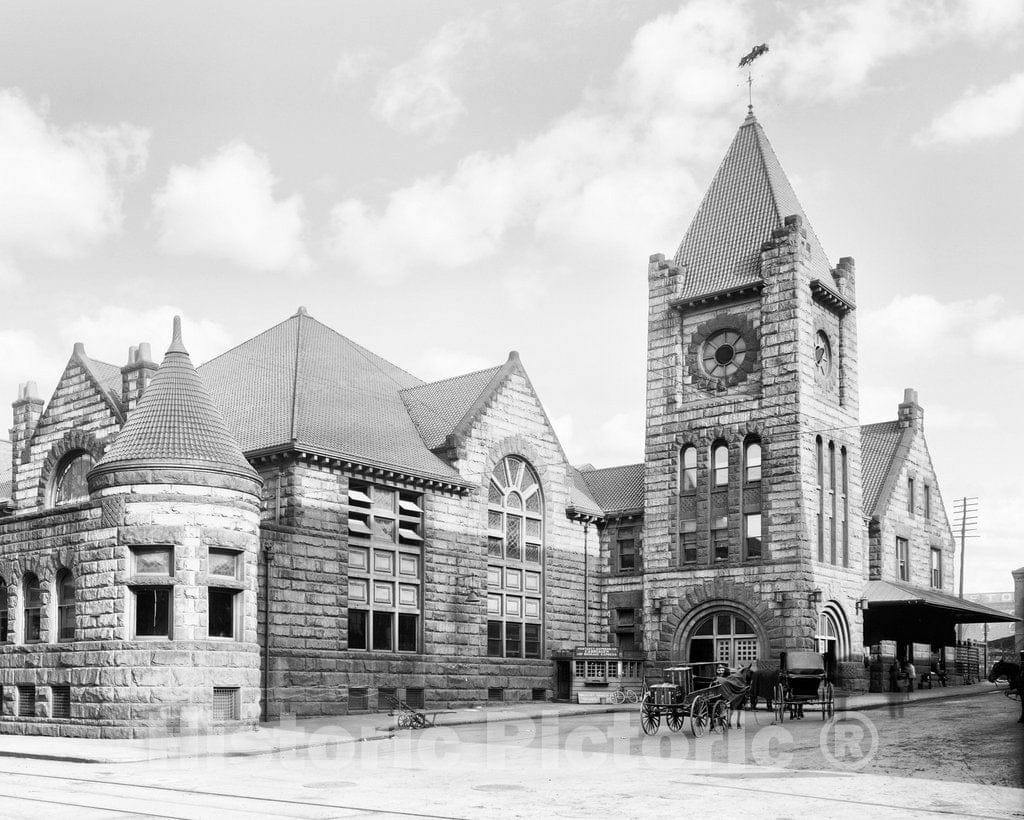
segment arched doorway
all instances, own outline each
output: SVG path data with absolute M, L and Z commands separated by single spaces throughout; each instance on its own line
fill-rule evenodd
M 730 667 L 743 666 L 757 660 L 761 646 L 757 630 L 747 617 L 737 612 L 729 610 L 715 610 L 700 619 L 689 633 L 685 646 L 686 660 L 692 663 L 712 662 L 725 664 Z
M 815 638 L 817 651 L 825 657 L 827 671 L 831 680 L 835 680 L 839 662 L 849 659 L 849 633 L 841 609 L 832 602 L 828 602 L 819 614 Z

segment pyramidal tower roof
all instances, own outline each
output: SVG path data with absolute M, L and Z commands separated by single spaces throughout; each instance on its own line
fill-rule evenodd
M 180 317 L 175 316 L 172 341 L 159 368 L 112 445 L 94 468 L 95 473 L 150 467 L 188 468 L 227 473 L 253 479 L 258 477 L 229 431 L 221 413 L 215 405 L 194 366 L 182 341 Z
M 674 259 L 675 263 L 684 267 L 683 296 L 688 297 L 718 292 L 760 281 L 760 248 L 776 229 L 783 228 L 785 217 L 792 215 L 801 215 L 811 249 L 811 264 L 818 276 L 825 278 L 830 268 L 820 244 L 761 126 L 751 111 L 741 125 L 679 247 Z

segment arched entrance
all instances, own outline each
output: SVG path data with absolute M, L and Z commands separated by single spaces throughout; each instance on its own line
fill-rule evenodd
M 819 614 L 816 635 L 816 648 L 825 658 L 827 671 L 832 680 L 836 679 L 837 666 L 840 661 L 848 660 L 850 651 L 849 632 L 841 609 L 833 602 L 828 602 Z
M 758 659 L 764 645 L 758 626 L 749 615 L 731 607 L 720 606 L 706 608 L 691 619 L 678 636 L 677 653 L 682 661 L 693 663 L 715 662 L 721 663 L 733 668 L 746 665 Z

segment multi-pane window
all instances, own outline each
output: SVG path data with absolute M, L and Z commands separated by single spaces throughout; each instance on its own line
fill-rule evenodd
M 40 583 L 36 575 L 29 573 L 25 575 L 23 587 L 24 591 L 24 641 L 28 643 L 41 641 L 41 635 L 42 593 Z
M 423 520 L 422 497 L 418 493 L 367 484 L 352 479 L 349 488 L 348 602 L 348 649 L 409 652 L 418 652 L 422 599 L 421 571 L 422 567 Z
M 9 602 L 8 591 L 6 582 L 0 577 L 0 643 L 6 643 L 9 639 Z
M 910 581 L 909 560 L 909 540 L 897 536 L 896 541 L 897 565 L 898 579 L 902 581 Z
M 618 531 L 617 538 L 618 571 L 622 572 L 633 572 L 638 568 L 636 530 L 632 528 L 625 528 Z
M 637 611 L 632 608 L 617 608 L 615 612 L 615 618 L 614 625 L 617 645 L 621 651 L 636 651 L 637 647 L 637 636 L 636 632 L 638 624 Z
M 760 442 L 756 440 L 749 440 L 745 447 L 745 481 L 749 483 L 760 482 L 762 474 L 762 447 Z
M 75 611 L 75 584 L 74 579 L 70 573 L 65 571 L 60 574 L 57 581 L 58 636 L 59 641 L 67 641 L 74 640 L 76 624 Z
M 914 515 L 916 510 L 915 505 L 915 483 L 914 478 L 907 478 L 907 510 L 909 514 Z
M 697 449 L 692 445 L 687 445 L 682 449 L 681 462 L 680 491 L 684 493 L 696 490 L 697 482 Z
M 849 514 L 848 459 L 845 445 L 841 450 L 841 484 L 840 488 L 841 494 L 842 542 L 842 560 L 843 566 L 849 566 Z
M 517 657 L 540 658 L 542 650 L 542 627 L 544 502 L 539 480 L 533 468 L 518 456 L 508 456 L 497 464 L 490 478 L 488 492 L 488 513 L 487 655 L 495 657 Z
M 753 513 L 744 515 L 745 541 L 745 557 L 748 559 L 756 559 L 762 557 L 762 518 L 760 513 Z
M 930 553 L 931 562 L 930 571 L 931 587 L 938 589 L 942 589 L 942 553 L 941 548 L 932 547 Z
M 712 446 L 711 457 L 712 463 L 713 483 L 715 487 L 720 487 L 728 485 L 729 479 L 729 455 L 727 445 L 723 442 L 717 442 Z
M 729 560 L 728 518 L 725 516 L 714 518 L 712 532 L 712 548 L 713 560 L 717 562 Z
M 836 481 L 836 455 L 835 442 L 829 441 L 828 503 L 828 516 L 829 558 L 832 564 L 837 564 L 837 543 L 836 520 L 837 504 Z
M 68 457 L 61 465 L 51 486 L 50 495 L 50 506 L 56 506 L 75 503 L 90 498 L 86 478 L 87 474 L 95 464 L 94 459 L 87 453 L 80 451 Z
M 680 523 L 680 559 L 683 564 L 695 563 L 697 560 L 697 524 L 696 520 L 687 520 Z
M 816 523 L 818 560 L 823 562 L 825 557 L 824 520 L 824 471 L 823 442 L 820 436 L 816 438 L 816 471 L 817 493 L 817 510 Z
M 172 638 L 173 587 L 171 583 L 174 573 L 174 553 L 171 547 L 132 548 L 131 556 L 133 583 L 131 587 L 133 614 L 133 638 Z
M 759 642 L 753 627 L 741 616 L 726 612 L 719 612 L 704 618 L 697 626 L 690 638 L 688 650 L 688 661 L 693 663 L 717 662 L 733 667 L 749 663 L 758 659 Z
M 236 551 L 211 547 L 208 554 L 208 635 L 212 638 L 235 638 L 239 636 L 239 604 L 242 592 L 236 587 L 223 585 L 235 583 L 241 580 L 242 562 L 242 554 Z

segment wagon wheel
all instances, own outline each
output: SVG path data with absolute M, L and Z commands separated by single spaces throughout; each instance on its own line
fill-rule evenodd
M 609 699 L 612 704 L 620 704 L 624 703 L 626 699 L 623 690 L 615 690 L 610 694 Z
M 400 729 L 411 728 L 411 716 L 406 713 L 399 713 L 397 717 L 397 727 Z
M 719 731 L 723 733 L 727 732 L 730 727 L 731 715 L 729 706 L 725 700 L 720 700 L 715 703 L 711 719 L 711 727 L 712 731 Z
M 773 697 L 774 718 L 776 723 L 783 723 L 785 712 L 785 693 L 782 684 L 780 683 L 775 686 Z
M 638 691 L 634 689 L 629 689 L 625 691 L 625 698 L 626 702 L 631 703 L 637 703 L 640 701 L 640 697 Z
M 677 732 L 681 730 L 685 723 L 685 714 L 680 708 L 674 708 L 666 714 L 666 723 L 671 732 Z
M 644 733 L 648 735 L 654 734 L 658 731 L 660 723 L 660 715 L 657 709 L 653 704 L 649 702 L 649 695 L 645 695 L 641 703 L 641 726 Z
M 822 714 L 823 720 L 831 719 L 835 715 L 834 694 L 834 685 L 830 682 L 825 682 L 822 708 Z
M 696 737 L 702 737 L 705 733 L 710 722 L 708 701 L 704 696 L 698 695 L 691 701 L 689 713 L 692 733 Z
M 421 729 L 427 726 L 426 716 L 421 713 L 413 713 L 410 717 L 410 726 L 414 729 Z

